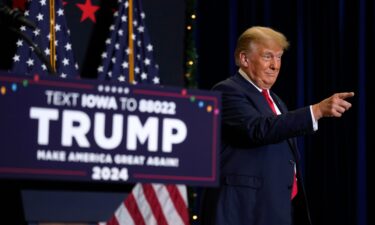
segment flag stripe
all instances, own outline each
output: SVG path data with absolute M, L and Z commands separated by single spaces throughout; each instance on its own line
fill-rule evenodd
M 153 184 L 143 184 L 138 183 L 133 188 L 132 192 L 128 196 L 124 203 L 121 204 L 116 211 L 113 218 L 108 221 L 106 225 L 167 225 L 189 225 L 189 217 L 187 207 L 187 193 L 185 185 L 175 185 Z
M 176 186 L 180 193 L 182 198 L 185 203 L 186 207 L 188 206 L 187 193 L 187 189 L 185 185 L 176 185 Z
M 116 220 L 118 223 L 118 225 L 121 225 L 119 221 L 126 221 L 126 225 L 135 225 L 135 224 L 130 214 L 129 213 L 128 209 L 126 208 L 124 204 L 121 204 L 119 208 L 115 213 Z M 117 225 L 116 223 L 115 225 Z
M 162 209 L 164 214 L 166 217 L 168 224 L 183 225 L 184 223 L 182 219 L 176 209 L 173 202 L 174 201 L 171 197 L 166 187 L 166 185 L 160 184 L 153 184 L 154 188 L 156 192 L 160 203 L 163 207 Z
M 152 185 L 150 184 L 144 184 L 142 185 L 147 201 L 148 199 L 149 204 L 153 206 L 151 209 L 158 223 L 158 225 L 168 225 L 168 224 L 164 215 L 162 211 L 161 206 L 158 200 L 158 198 Z
M 108 221 L 106 225 L 120 225 L 115 215 L 114 216 L 113 215 L 109 221 Z M 101 224 L 102 223 L 98 224 L 101 225 Z
M 140 225 L 146 225 L 141 213 L 140 212 L 135 199 L 133 193 L 130 193 L 125 201 L 125 205 L 129 212 L 129 213 L 135 224 Z
M 151 210 L 152 205 L 150 205 L 146 198 L 144 194 L 144 191 L 141 184 L 139 182 L 133 189 L 133 193 L 135 197 L 138 207 L 141 213 L 142 214 L 146 224 L 157 224 L 157 222 L 152 212 L 152 208 Z
M 154 60 L 153 53 L 154 49 L 150 41 L 145 24 L 145 14 L 142 9 L 141 0 L 134 0 L 130 1 L 122 0 L 118 0 L 119 4 L 119 10 L 114 13 L 114 21 L 110 28 L 110 33 L 109 37 L 106 41 L 106 49 L 102 54 L 102 64 L 97 68 L 98 74 L 98 79 L 125 82 L 131 81 L 132 77 L 130 73 L 134 74 L 134 83 L 145 83 L 160 84 L 160 79 L 158 76 L 158 65 Z M 135 185 L 125 201 L 125 205 L 118 208 L 116 212 L 116 218 L 119 225 L 141 225 L 145 224 L 150 225 L 189 225 L 187 206 L 186 186 L 182 185 L 173 189 L 168 190 L 164 184 L 141 184 L 139 183 Z M 134 65 L 129 61 L 129 53 L 132 53 Z M 129 216 L 122 215 L 127 212 Z
M 175 207 L 175 208 L 185 224 L 189 224 L 189 216 L 186 209 L 187 207 L 185 202 L 178 188 L 174 185 L 167 185 L 167 187 L 166 187 L 169 193 L 170 197 L 173 201 L 172 201 Z

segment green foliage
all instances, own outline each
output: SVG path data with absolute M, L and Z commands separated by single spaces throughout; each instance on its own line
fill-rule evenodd
M 190 88 L 197 88 L 197 81 L 196 76 L 197 70 L 198 56 L 195 44 L 195 32 L 197 15 L 196 14 L 196 0 L 186 0 L 186 21 L 185 32 L 186 30 L 185 37 L 185 72 L 184 77 L 185 83 L 185 87 Z

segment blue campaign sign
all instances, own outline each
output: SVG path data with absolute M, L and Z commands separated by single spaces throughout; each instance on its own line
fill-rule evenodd
M 108 182 L 145 182 L 182 183 L 192 185 L 213 186 L 218 184 L 218 154 L 220 130 L 220 94 L 216 92 L 173 88 L 148 85 L 129 85 L 121 83 L 102 82 L 87 80 L 71 80 L 55 78 L 17 76 L 3 73 L 0 77 L 0 178 L 51 180 Z

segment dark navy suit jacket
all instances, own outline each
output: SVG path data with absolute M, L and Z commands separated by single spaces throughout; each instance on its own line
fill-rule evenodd
M 297 173 L 299 189 L 297 197 L 291 202 L 291 190 L 294 172 L 294 166 L 296 162 L 298 167 L 298 152 L 295 137 L 313 132 L 312 120 L 309 106 L 297 110 L 288 112 L 287 107 L 275 94 L 270 92 L 282 115 L 275 116 L 262 94 L 238 73 L 216 85 L 213 90 L 222 92 L 222 135 L 220 187 L 206 190 L 202 207 L 202 223 L 214 225 L 299 225 L 310 224 L 309 216 L 302 183 L 302 177 Z

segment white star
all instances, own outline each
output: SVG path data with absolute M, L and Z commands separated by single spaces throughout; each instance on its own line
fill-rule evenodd
M 21 26 L 20 29 L 22 31 L 26 31 L 26 27 L 25 26 Z
M 134 27 L 137 27 L 138 23 L 137 20 L 134 20 L 133 23 Z
M 64 13 L 63 9 L 60 8 L 57 12 L 58 16 L 63 16 L 64 14 Z
M 62 78 L 66 78 L 67 76 L 67 74 L 63 73 L 61 73 L 60 77 Z
M 50 51 L 49 48 L 46 48 L 44 51 L 45 55 L 50 55 Z
M 111 39 L 109 38 L 107 39 L 106 39 L 105 43 L 107 44 L 111 44 Z
M 29 10 L 25 10 L 24 14 L 25 16 L 29 16 Z
M 141 47 L 141 41 L 139 41 L 141 40 L 137 41 L 137 46 L 140 47 Z
M 39 1 L 42 6 L 45 5 L 46 5 L 46 0 L 41 0 Z
M 134 70 L 137 75 L 140 71 L 140 68 L 139 67 L 135 67 Z
M 34 35 L 37 36 L 40 34 L 40 29 L 37 29 L 33 31 Z
M 145 65 L 150 65 L 150 60 L 147 58 L 146 57 L 144 61 Z
M 136 40 L 136 36 L 133 32 L 132 36 L 132 40 Z
M 140 13 L 142 19 L 146 18 L 145 17 L 145 13 L 143 12 Z
M 118 12 L 117 10 L 114 14 L 115 18 L 116 17 L 118 16 Z
M 126 22 L 127 21 L 127 17 L 126 16 L 122 16 L 121 19 L 122 22 Z
M 26 63 L 29 65 L 27 66 L 33 66 L 34 64 L 34 60 L 32 59 L 28 59 Z
M 112 77 L 112 71 L 110 71 L 106 74 L 110 77 Z
M 58 40 L 55 40 L 55 45 L 57 48 L 58 44 Z
M 116 58 L 114 57 L 110 60 L 114 63 L 116 63 Z
M 118 32 L 119 36 L 123 36 L 123 30 L 121 28 Z
M 125 80 L 125 76 L 122 75 L 118 77 L 118 80 L 122 82 L 126 81 Z
M 64 58 L 62 62 L 64 66 L 70 65 L 69 64 L 69 59 L 65 58 Z
M 23 41 L 19 39 L 16 44 L 17 46 L 18 47 L 19 47 L 23 45 Z
M 13 61 L 16 62 L 20 61 L 20 56 L 16 54 L 15 56 L 14 54 Z
M 140 33 L 143 33 L 144 31 L 144 27 L 142 26 L 140 26 L 137 28 Z
M 143 72 L 142 72 L 141 76 L 142 80 L 143 80 L 147 79 L 147 74 Z
M 127 0 L 124 4 L 125 8 L 128 8 L 129 4 Z
M 124 61 L 122 64 L 123 69 L 128 68 L 128 62 Z
M 43 14 L 39 13 L 36 18 L 37 18 L 38 21 L 42 21 L 44 18 Z
M 55 25 L 55 30 L 58 31 L 62 30 L 61 29 L 61 26 L 58 24 Z
M 68 42 L 65 46 L 66 51 L 68 51 L 72 49 L 72 45 L 69 43 Z
M 97 70 L 99 72 L 103 72 L 103 66 L 99 66 Z
M 46 71 L 47 69 L 46 65 L 44 64 L 41 65 L 43 71 Z
M 75 69 L 79 70 L 77 69 L 79 69 L 78 63 L 75 63 Z
M 153 80 L 154 84 L 159 84 L 160 80 L 159 77 L 154 77 Z
M 148 44 L 147 47 L 146 47 L 149 52 L 153 51 L 153 46 L 150 44 Z
M 119 43 L 116 43 L 115 45 L 115 49 L 118 50 L 120 46 Z
M 103 52 L 101 56 L 103 58 L 107 58 L 107 53 L 105 52 Z
M 112 31 L 115 30 L 115 26 L 113 25 L 111 25 L 109 29 Z
M 127 55 L 129 55 L 131 51 L 128 47 L 125 51 Z

